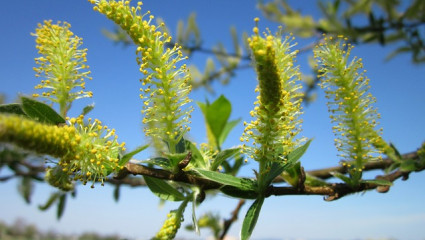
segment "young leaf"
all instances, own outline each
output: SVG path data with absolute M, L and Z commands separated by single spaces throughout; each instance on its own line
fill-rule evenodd
M 43 211 L 46 210 L 51 207 L 54 202 L 62 195 L 60 192 L 54 192 L 56 193 L 52 193 L 47 201 L 44 205 L 39 205 L 38 208 Z
M 114 192 L 113 195 L 114 193 L 114 198 L 115 202 L 118 202 L 119 201 L 120 193 L 120 185 L 116 185 L 115 190 L 114 188 Z
M 211 104 L 207 103 L 207 104 L 197 102 L 202 111 L 203 112 L 206 123 L 207 132 L 210 143 L 215 144 L 218 146 L 220 145 L 220 139 L 223 134 L 225 128 L 229 117 L 231 112 L 231 103 L 222 95 Z M 231 124 L 228 128 L 226 135 L 231 129 Z M 226 136 L 224 136 L 223 142 Z
M 193 192 L 192 207 L 192 218 L 193 226 L 195 231 L 198 235 L 200 234 L 199 230 L 198 221 L 197 219 L 195 209 L 196 211 L 197 197 L 199 196 L 200 192 L 201 191 L 197 190 Z
M 168 183 L 166 181 L 152 177 L 144 176 L 144 179 L 147 185 L 152 192 L 153 193 L 160 198 L 165 200 L 174 201 L 181 201 L 185 200 L 185 199 L 184 195 Z
M 0 105 L 0 113 L 8 113 L 13 114 L 22 115 L 26 116 L 25 112 L 22 109 L 22 108 L 21 104 L 15 103 L 11 103 L 13 104 L 4 104 Z
M 231 130 L 241 121 L 241 118 L 227 122 L 222 132 L 218 141 L 219 141 L 220 147 L 223 144 Z
M 239 189 L 239 188 L 227 185 L 220 188 L 220 191 L 229 196 L 237 198 L 248 199 L 255 199 L 258 197 L 258 193 L 257 192 L 252 190 L 247 190 L 249 191 Z
M 202 155 L 198 148 L 197 148 L 195 144 L 188 140 L 186 140 L 186 149 L 187 149 L 192 153 L 192 157 L 191 164 L 196 167 L 203 168 L 203 169 L 206 168 L 206 164 Z
M 348 177 L 341 173 L 337 172 L 331 172 L 331 174 L 335 177 L 340 179 L 349 185 L 352 185 L 352 179 Z
M 182 137 L 175 147 L 176 153 L 185 153 L 186 151 L 186 142 L 184 138 Z
M 119 161 L 119 165 L 122 166 L 124 165 L 135 155 L 146 149 L 149 145 L 147 145 L 149 144 L 138 147 L 134 150 L 128 153 L 127 152 L 124 156 L 123 155 Z
M 28 115 L 31 119 L 44 123 L 55 125 L 65 123 L 65 120 L 54 110 L 49 106 L 48 105 L 26 97 L 21 97 L 22 104 L 22 108 L 26 115 Z
M 391 186 L 394 184 L 391 182 L 386 180 L 380 179 L 376 179 L 372 180 L 363 180 L 360 182 L 374 184 L 385 186 Z
M 170 169 L 172 168 L 172 164 L 171 166 L 169 159 L 164 158 L 160 157 L 158 157 L 151 159 L 142 161 L 142 163 L 145 163 L 155 165 L 165 169 Z
M 282 174 L 283 179 L 293 187 L 297 185 L 298 184 L 298 180 L 301 167 L 301 164 L 298 162 L 289 169 L 288 170 L 289 164 L 280 164 L 276 162 L 273 162 L 270 172 L 267 176 L 267 181 L 269 181 L 269 184 L 278 176 Z M 273 166 L 273 165 L 277 165 L 278 166 Z
M 242 190 L 251 190 L 255 191 L 256 187 L 255 182 L 248 179 L 239 178 L 228 174 L 218 173 L 220 172 L 211 171 L 200 169 L 196 169 L 194 170 L 202 176 L 208 179 L 224 185 L 228 185 L 233 186 Z
M 301 158 L 308 148 L 311 142 L 311 139 L 310 139 L 302 146 L 296 149 L 289 153 L 288 158 L 288 163 L 293 164 Z
M 27 204 L 29 204 L 31 201 L 31 195 L 33 191 L 33 184 L 30 177 L 23 177 L 21 182 L 19 186 L 19 192 L 22 196 Z
M 250 237 L 254 229 L 260 213 L 262 205 L 264 201 L 264 197 L 260 195 L 260 197 L 256 199 L 249 209 L 245 216 L 242 227 L 240 236 L 241 240 L 248 240 Z
M 214 159 L 210 168 L 210 170 L 214 171 L 217 170 L 217 169 L 221 163 L 227 159 L 232 157 L 237 154 L 240 150 L 239 146 L 234 148 L 232 148 L 226 149 L 218 153 L 216 157 Z
M 94 104 L 90 104 L 83 108 L 81 115 L 85 116 L 86 115 L 93 110 L 95 105 Z
M 268 185 L 278 176 L 289 167 L 292 165 L 288 163 L 283 163 L 273 162 L 271 163 L 270 172 L 267 174 L 265 182 L 267 186 Z M 286 178 L 283 179 L 287 180 Z M 293 184 L 291 183 L 290 183 L 291 185 Z
M 66 196 L 66 194 L 62 194 L 59 199 L 57 210 L 57 219 L 59 220 L 62 216 L 64 212 L 66 201 L 67 194 Z

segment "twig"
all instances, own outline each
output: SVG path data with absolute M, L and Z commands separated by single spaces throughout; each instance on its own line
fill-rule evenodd
M 233 210 L 231 214 L 232 214 L 231 218 L 228 219 L 224 221 L 224 225 L 222 234 L 221 234 L 219 239 L 222 240 L 223 240 L 231 226 L 233 222 L 235 222 L 238 218 L 238 214 L 241 208 L 245 203 L 245 200 L 241 199 L 242 200 L 239 200 L 237 207 Z

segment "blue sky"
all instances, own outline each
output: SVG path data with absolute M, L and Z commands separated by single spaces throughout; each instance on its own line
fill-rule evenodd
M 82 107 L 93 102 L 97 105 L 90 116 L 100 119 L 107 125 L 116 129 L 120 140 L 126 142 L 129 149 L 145 143 L 141 128 L 141 102 L 138 96 L 140 87 L 138 67 L 135 60 L 134 48 L 117 46 L 103 36 L 101 32 L 102 28 L 112 29 L 113 24 L 103 16 L 93 10 L 88 1 L 44 0 L 23 0 L 19 1 L 4 1 L 0 10 L 0 28 L 2 32 L 0 47 L 1 92 L 6 94 L 9 102 L 13 101 L 18 93 L 30 95 L 38 82 L 32 69 L 36 52 L 34 38 L 30 34 L 39 22 L 48 19 L 66 21 L 72 24 L 71 30 L 84 40 L 84 47 L 88 48 L 88 63 L 91 68 L 93 80 L 87 83 L 87 89 L 94 91 L 94 98 L 86 100 L 78 100 L 69 115 L 74 116 L 80 113 Z M 252 239 L 334 239 L 377 238 L 422 239 L 425 234 L 424 184 L 425 173 L 413 173 L 407 182 L 397 181 L 388 194 L 372 192 L 350 196 L 335 202 L 324 202 L 321 197 L 270 197 L 266 201 Z M 53 188 L 38 183 L 31 205 L 27 206 L 18 195 L 15 181 L 0 184 L 0 220 L 11 223 L 17 218 L 22 218 L 44 229 L 53 229 L 59 232 L 76 233 L 87 231 L 119 234 L 140 239 L 148 239 L 159 229 L 169 210 L 178 207 L 173 203 L 167 203 L 161 208 L 157 199 L 144 188 L 122 188 L 120 201 L 116 204 L 112 197 L 112 187 L 78 187 L 77 199 L 69 199 L 64 217 L 57 223 L 54 209 L 44 212 L 39 212 L 36 205 L 44 203 Z M 376 106 L 382 117 L 380 126 L 384 128 L 384 138 L 394 143 L 402 153 L 413 151 L 424 141 L 425 131 L 425 93 L 425 65 L 411 65 L 409 55 L 402 55 L 389 62 L 384 62 L 384 58 L 393 49 L 374 45 L 356 47 L 351 53 L 363 58 L 367 75 L 371 80 L 371 91 L 378 100 Z M 233 0 L 201 1 L 145 0 L 143 7 L 164 20 L 174 34 L 178 19 L 186 19 L 191 12 L 196 11 L 203 41 L 207 48 L 221 41 L 232 50 L 229 28 L 232 24 L 240 31 L 251 32 L 254 17 L 260 17 L 260 30 L 269 27 L 274 32 L 277 28 L 276 24 L 268 22 L 256 8 L 255 1 Z M 314 139 L 302 162 L 306 170 L 337 165 L 338 161 L 323 93 L 318 91 L 318 100 L 304 109 L 303 136 Z M 197 101 L 212 100 L 222 94 L 229 98 L 233 105 L 232 118 L 249 119 L 249 112 L 255 99 L 254 90 L 257 78 L 251 69 L 238 71 L 236 76 L 227 87 L 215 84 L 216 95 L 212 95 L 203 90 L 195 90 L 191 96 Z M 220 194 L 205 201 L 198 209 L 198 215 L 208 211 L 217 211 L 227 218 L 237 203 L 237 199 L 229 199 Z M 197 108 L 193 115 L 191 137 L 198 142 L 205 142 L 203 119 Z M 311 1 L 292 1 L 297 7 L 317 16 L 317 11 Z M 225 145 L 229 147 L 239 144 L 239 137 L 243 130 L 241 124 L 233 131 Z M 182 230 L 177 236 L 189 239 L 204 239 L 211 233 L 203 231 L 200 237 Z M 302 71 L 309 73 L 307 62 L 308 53 L 300 56 L 298 60 Z M 202 69 L 206 55 L 199 54 L 189 61 Z M 230 234 L 237 237 L 241 224 L 239 220 L 231 229 Z M 251 162 L 244 170 L 245 177 L 251 175 L 255 164 Z M 190 211 L 186 210 L 185 224 L 190 224 Z M 241 219 L 248 208 L 249 203 L 242 208 Z M 298 39 L 301 47 L 308 42 Z

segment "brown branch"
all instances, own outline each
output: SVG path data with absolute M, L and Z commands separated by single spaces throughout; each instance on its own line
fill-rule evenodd
M 241 208 L 245 203 L 245 201 L 246 200 L 243 199 L 239 200 L 237 207 L 233 210 L 231 214 L 232 214 L 231 218 L 228 219 L 224 221 L 224 225 L 222 234 L 221 234 L 219 239 L 222 240 L 223 240 L 231 226 L 233 222 L 234 222 L 238 219 L 238 215 Z
M 384 186 L 372 183 L 361 183 L 358 187 L 354 188 L 344 183 L 333 183 L 325 186 L 313 187 L 307 186 L 303 189 L 298 188 L 294 187 L 277 187 L 271 186 L 267 189 L 266 196 L 270 196 L 273 195 L 277 196 L 284 195 L 321 195 L 325 196 L 325 201 L 331 201 L 336 200 L 349 194 L 361 192 L 376 189 L 383 194 L 389 190 L 389 186 Z M 391 173 L 382 176 L 378 176 L 374 179 L 381 180 L 386 180 L 392 182 L 400 178 L 407 181 L 410 172 L 406 172 L 398 170 Z M 419 169 L 416 171 L 421 171 L 425 169 Z
M 129 174 L 138 175 L 144 175 L 160 179 L 169 180 L 187 183 L 201 187 L 202 190 L 216 189 L 220 188 L 222 185 L 218 183 L 202 178 L 188 172 L 181 171 L 175 174 L 171 172 L 165 170 L 152 168 L 141 165 L 131 163 L 127 163 L 124 168 L 115 178 L 119 180 L 125 177 Z

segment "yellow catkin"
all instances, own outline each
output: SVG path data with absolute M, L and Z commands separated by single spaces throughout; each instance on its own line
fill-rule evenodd
M 125 150 L 124 143 L 117 143 L 115 132 L 103 127 L 99 129 L 101 123 L 97 120 L 89 121 L 86 126 L 83 121 L 83 116 L 76 118 L 69 119 L 70 125 L 61 126 L 49 125 L 37 122 L 24 117 L 10 114 L 0 114 L 0 142 L 5 142 L 12 143 L 24 149 L 33 151 L 39 154 L 44 154 L 52 156 L 59 159 L 56 170 L 49 170 L 46 176 L 49 183 L 55 186 L 66 189 L 70 189 L 69 181 L 64 180 L 64 175 L 57 172 L 57 168 L 68 176 L 76 180 L 80 180 L 84 183 L 90 181 L 94 182 L 99 181 L 103 182 L 110 173 L 118 171 L 123 167 L 119 165 L 118 156 L 120 152 Z
M 37 89 L 43 89 L 42 95 L 35 93 L 32 97 L 43 97 L 54 103 L 58 103 L 60 107 L 60 113 L 64 118 L 73 101 L 80 98 L 92 97 L 92 91 L 85 91 L 85 79 L 91 79 L 88 65 L 86 65 L 87 59 L 87 49 L 81 49 L 82 39 L 75 35 L 69 30 L 71 26 L 66 22 L 58 22 L 55 24 L 50 20 L 39 24 L 36 30 L 32 35 L 36 37 L 36 47 L 40 56 L 34 59 L 38 66 L 33 68 L 36 73 L 36 77 L 42 78 L 41 83 L 34 87 Z
M 301 122 L 298 118 L 301 113 L 301 95 L 298 91 L 301 87 L 299 82 L 300 78 L 298 67 L 294 66 L 295 56 L 298 51 L 289 51 L 292 45 L 290 37 L 283 38 L 279 35 L 273 35 L 265 32 L 263 37 L 258 32 L 257 26 L 254 30 L 254 35 L 248 41 L 251 48 L 259 83 L 255 91 L 259 93 L 254 109 L 250 113 L 254 120 L 244 123 L 245 127 L 244 133 L 240 139 L 243 143 L 251 141 L 254 146 L 243 145 L 243 151 L 258 161 L 277 161 L 284 160 L 283 152 L 289 153 L 298 146 L 301 140 L 295 138 L 301 129 Z
M 188 125 L 192 108 L 184 106 L 192 101 L 187 97 L 191 90 L 190 81 L 190 75 L 188 69 L 185 64 L 179 63 L 186 59 L 181 51 L 181 47 L 176 44 L 171 45 L 171 37 L 161 31 L 162 25 L 157 26 L 152 23 L 153 17 L 150 12 L 142 13 L 141 10 L 142 3 L 140 1 L 136 7 L 130 6 L 130 1 L 98 0 L 89 0 L 90 3 L 94 4 L 94 10 L 103 14 L 122 28 L 131 38 L 137 47 L 136 51 L 139 70 L 145 77 L 140 80 L 142 85 L 140 97 L 143 102 L 143 106 L 142 114 L 144 114 L 143 122 L 145 126 L 144 131 L 146 135 L 152 137 L 155 143 L 161 145 L 164 141 L 168 143 L 171 150 L 176 143 L 179 137 L 189 130 Z

